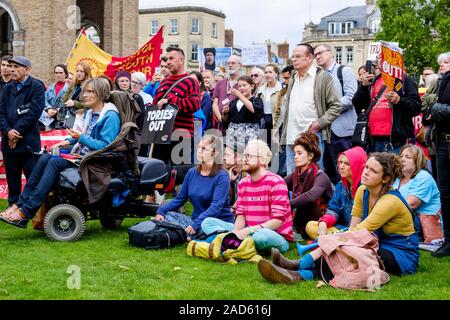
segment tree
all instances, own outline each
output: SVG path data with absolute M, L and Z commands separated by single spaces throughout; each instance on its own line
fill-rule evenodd
M 378 0 L 377 3 L 381 12 L 381 30 L 376 36 L 376 40 L 383 40 L 393 42 L 398 42 L 400 47 L 405 49 L 404 56 L 406 69 L 408 73 L 417 75 L 422 73 L 424 66 L 432 66 L 437 69 L 437 56 L 441 53 L 450 51 L 450 0 Z

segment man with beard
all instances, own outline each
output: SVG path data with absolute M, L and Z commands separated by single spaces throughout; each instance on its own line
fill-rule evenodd
M 248 173 L 248 176 L 243 179 L 239 184 L 238 191 L 238 199 L 236 203 L 236 219 L 234 224 L 228 223 L 212 218 L 205 219 L 202 225 L 202 229 L 206 234 L 210 234 L 220 230 L 225 230 L 233 232 L 242 240 L 249 236 L 253 238 L 257 250 L 261 252 L 269 251 L 273 247 L 278 249 L 283 252 L 288 251 L 289 245 L 288 241 L 293 241 L 292 224 L 292 217 L 287 186 L 282 178 L 267 169 L 272 157 L 272 153 L 266 143 L 260 140 L 251 140 L 244 152 L 243 161 L 243 171 Z
M 236 97 L 231 93 L 233 89 L 237 89 L 238 87 L 237 83 L 240 76 L 241 71 L 242 67 L 242 63 L 241 58 L 235 55 L 233 55 L 228 59 L 227 66 L 228 79 L 223 80 L 217 83 L 214 91 L 213 98 L 213 128 L 220 129 L 227 129 L 222 127 L 222 112 L 224 106 L 229 106 Z M 222 130 L 223 132 L 226 130 Z
M 205 61 L 205 65 L 204 63 L 205 70 L 208 70 L 215 71 L 216 67 L 215 58 L 216 52 L 215 48 L 206 48 L 202 51 L 204 51 Z

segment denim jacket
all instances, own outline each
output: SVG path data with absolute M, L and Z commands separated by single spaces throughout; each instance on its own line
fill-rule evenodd
M 351 220 L 351 214 L 353 205 L 353 201 L 349 193 L 341 181 L 336 186 L 334 191 L 333 196 L 328 205 L 328 208 L 326 214 L 331 215 L 335 217 L 337 221 L 336 226 L 349 227 Z

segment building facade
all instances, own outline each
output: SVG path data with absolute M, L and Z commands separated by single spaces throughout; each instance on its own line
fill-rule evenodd
M 380 30 L 381 16 L 375 0 L 366 0 L 366 5 L 348 7 L 322 18 L 319 24 L 315 24 L 311 22 L 305 26 L 303 37 L 303 42 L 316 46 L 322 44 L 327 44 L 334 48 L 335 58 L 338 63 L 352 67 L 356 73 L 359 67 L 365 65 L 368 55 L 369 44 L 375 41 L 375 35 Z
M 139 10 L 139 44 L 142 45 L 146 43 L 150 37 L 157 33 L 160 27 L 164 25 L 164 40 L 163 51 L 169 46 L 176 46 L 180 48 L 185 52 L 187 65 L 188 70 L 198 69 L 199 65 L 199 53 L 198 48 L 218 48 L 225 47 L 225 20 L 226 16 L 221 12 L 202 7 L 188 6 L 182 6 L 178 7 L 172 7 L 145 9 Z
M 85 0 L 43 0 L 39 1 L 21 0 L 0 0 L 0 46 L 2 56 L 7 54 L 27 56 L 32 62 L 33 66 L 32 75 L 49 84 L 53 79 L 53 67 L 57 64 L 65 62 L 75 42 L 78 33 L 81 27 L 88 28 L 95 34 L 99 46 L 108 53 L 117 56 L 126 56 L 135 52 L 138 48 L 138 0 L 99 0 L 95 1 Z

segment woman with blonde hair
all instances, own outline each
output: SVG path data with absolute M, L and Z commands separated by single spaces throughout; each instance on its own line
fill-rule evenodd
M 83 83 L 87 80 L 92 78 L 92 73 L 90 64 L 86 62 L 82 61 L 76 65 L 76 72 L 74 82 L 69 88 L 66 92 L 62 99 L 62 101 L 65 107 L 72 107 L 76 109 L 85 109 L 85 104 L 81 101 L 82 99 L 81 92 Z
M 407 144 L 400 151 L 400 155 L 402 167 L 402 175 L 396 179 L 393 187 L 399 190 L 402 195 L 407 201 L 409 205 L 418 215 L 420 219 L 423 235 L 423 242 L 430 243 L 436 240 L 440 240 L 443 238 L 442 227 L 440 219 L 440 208 L 441 210 L 440 193 L 437 184 L 431 175 L 426 169 L 426 165 L 427 159 L 422 149 L 415 145 Z

